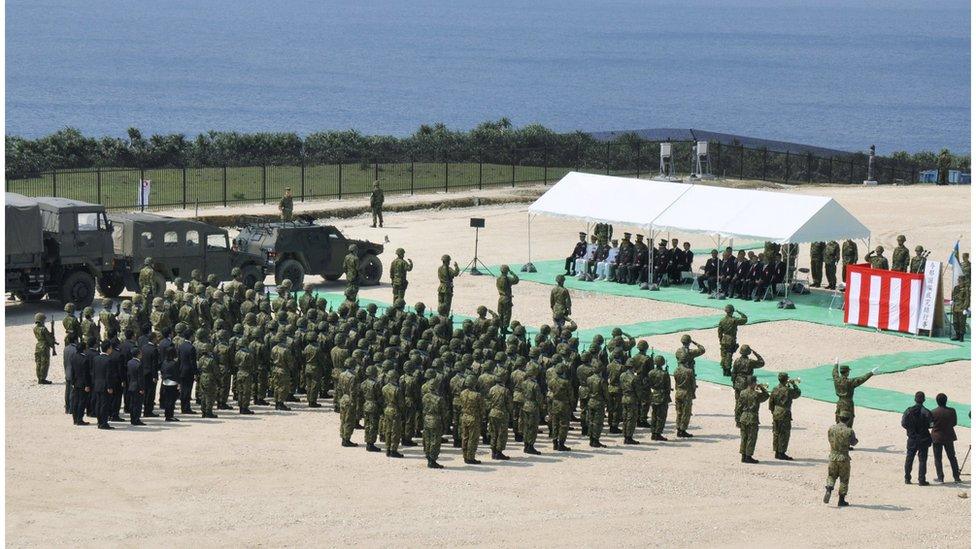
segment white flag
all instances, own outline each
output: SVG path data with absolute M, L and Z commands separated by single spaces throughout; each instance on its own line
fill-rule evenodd
M 137 207 L 144 208 L 149 206 L 149 200 L 151 185 L 151 180 L 141 180 L 139 185 L 137 201 Z
M 959 249 L 960 245 L 959 240 L 957 240 L 951 252 L 947 262 L 952 267 L 951 286 L 953 289 L 958 283 L 959 278 L 962 273 L 962 269 L 960 261 L 960 253 Z

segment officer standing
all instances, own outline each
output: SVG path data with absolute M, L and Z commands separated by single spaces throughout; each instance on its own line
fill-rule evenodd
M 291 188 L 286 186 L 284 195 L 279 202 L 278 209 L 279 209 L 282 221 L 287 222 L 292 221 L 293 215 L 293 209 L 294 203 Z
M 404 260 L 405 250 L 399 247 L 396 251 L 396 258 L 390 263 L 390 275 L 393 293 L 393 300 L 405 299 L 405 294 L 408 284 L 407 277 L 407 273 L 412 270 L 414 265 L 412 260 Z
M 383 216 L 382 209 L 384 201 L 385 200 L 383 191 L 380 186 L 380 182 L 378 180 L 373 182 L 373 187 L 370 199 L 370 206 L 372 214 L 372 227 L 377 228 L 377 219 L 379 222 L 379 227 L 383 227 Z
M 831 290 L 836 289 L 837 264 L 840 259 L 840 247 L 838 243 L 832 240 L 825 244 L 823 260 L 824 262 L 826 279 L 828 284 L 826 289 Z
M 497 312 L 501 334 L 508 334 L 510 326 L 512 313 L 512 286 L 519 283 L 519 278 L 516 274 L 511 272 L 508 265 L 501 265 L 500 270 L 500 274 L 496 281 L 496 285 L 499 295 Z
M 827 483 L 825 487 L 824 504 L 829 503 L 832 491 L 838 479 L 840 483 L 838 491 L 838 508 L 850 505 L 846 500 L 850 475 L 850 449 L 858 442 L 851 425 L 853 417 L 849 411 L 843 410 L 838 413 L 837 423 L 828 429 L 828 439 L 830 447 Z
M 654 360 L 654 367 L 649 374 L 649 383 L 651 391 L 650 399 L 651 411 L 651 429 L 652 435 L 651 440 L 658 441 L 666 441 L 663 432 L 666 422 L 668 405 L 671 401 L 671 380 L 666 368 L 666 359 L 661 355 L 655 355 Z
M 721 364 L 723 375 L 727 377 L 731 376 L 732 360 L 732 356 L 738 346 L 737 341 L 737 333 L 738 327 L 747 323 L 748 317 L 740 311 L 738 313 L 739 317 L 737 318 L 732 315 L 737 312 L 732 304 L 727 304 L 724 309 L 727 315 L 718 322 L 718 337 L 720 345 L 721 360 Z
M 35 352 L 36 376 L 39 384 L 43 385 L 53 383 L 47 377 L 49 369 L 51 351 L 57 344 L 53 335 L 45 325 L 46 317 L 43 313 L 36 313 L 34 317 L 35 324 L 33 330 L 36 339 Z
M 451 256 L 446 254 L 441 257 L 442 263 L 437 272 L 439 281 L 438 294 L 438 314 L 443 317 L 447 317 L 450 313 L 453 296 L 453 279 L 460 274 L 460 269 L 457 263 L 453 261 L 453 268 L 450 266 L 451 262 Z
M 957 285 L 953 288 L 951 296 L 953 301 L 951 307 L 953 322 L 953 339 L 961 342 L 965 340 L 967 317 L 970 305 L 970 287 L 968 277 L 964 274 L 959 277 Z
M 885 270 L 889 270 L 889 263 L 887 258 L 883 254 L 884 250 L 883 246 L 878 245 L 874 251 L 868 253 L 864 258 L 866 262 L 870 263 L 871 267 L 875 269 Z
M 152 266 L 154 260 L 150 257 L 146 257 L 144 260 L 144 266 L 139 270 L 138 280 L 140 288 L 140 293 L 146 301 L 150 301 L 154 298 L 155 284 L 155 271 Z
M 826 242 L 822 241 L 811 242 L 810 248 L 811 272 L 812 284 L 811 282 L 811 287 L 820 287 L 822 279 L 825 253 L 826 247 Z
M 741 405 L 741 412 L 739 417 L 740 429 L 740 446 L 741 462 L 751 464 L 759 463 L 753 458 L 759 427 L 759 411 L 761 403 L 769 399 L 769 394 L 764 385 L 757 384 L 756 376 L 749 376 L 747 381 L 748 385 L 739 395 L 739 401 Z
M 790 461 L 794 459 L 786 454 L 790 439 L 792 418 L 791 409 L 793 400 L 800 398 L 801 392 L 797 381 L 790 380 L 787 372 L 779 372 L 778 377 L 779 384 L 770 394 L 770 407 L 773 419 L 773 447 L 776 459 Z
M 753 352 L 749 345 L 743 345 L 740 349 L 740 357 L 736 359 L 732 367 L 733 388 L 735 397 L 735 402 L 734 415 L 736 427 L 741 427 L 740 417 L 742 410 L 741 392 L 747 388 L 749 383 L 749 378 L 753 376 L 755 370 L 764 367 L 765 363 L 759 352 L 755 352 L 755 359 L 749 357 Z
M 905 245 L 906 237 L 903 235 L 898 235 L 896 239 L 897 241 L 897 245 L 892 252 L 891 265 L 891 270 L 905 272 L 908 270 L 910 255 L 909 249 Z
M 866 374 L 855 378 L 849 378 L 850 369 L 848 365 L 840 365 L 835 360 L 835 365 L 832 373 L 835 390 L 838 400 L 836 406 L 836 417 L 839 421 L 841 411 L 846 411 L 848 414 L 848 420 L 847 424 L 852 427 L 855 415 L 853 398 L 855 389 L 873 376 L 879 368 L 876 367 Z
M 343 267 L 347 282 L 345 293 L 346 301 L 353 302 L 357 301 L 359 286 L 359 259 L 357 251 L 357 246 L 351 243 L 348 247 L 348 252 L 343 261 Z

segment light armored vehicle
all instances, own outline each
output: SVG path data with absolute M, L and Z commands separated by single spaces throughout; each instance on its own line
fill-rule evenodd
M 359 268 L 361 285 L 377 285 L 384 269 L 378 256 L 383 252 L 383 245 L 367 241 L 346 238 L 335 226 L 317 224 L 307 220 L 298 221 L 263 223 L 247 223 L 240 226 L 240 231 L 234 242 L 234 248 L 264 257 L 266 270 L 274 274 L 276 285 L 287 279 L 291 280 L 294 287 L 301 287 L 305 274 L 316 274 L 333 281 L 343 276 L 343 261 L 351 244 L 355 244 L 360 262 Z

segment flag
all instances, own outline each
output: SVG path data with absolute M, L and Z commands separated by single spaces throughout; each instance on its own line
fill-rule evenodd
M 960 259 L 960 242 L 957 240 L 951 252 L 947 262 L 952 268 L 951 288 L 954 288 L 958 283 L 958 279 L 962 273 L 962 269 Z
M 874 269 L 866 264 L 848 265 L 845 298 L 845 323 L 901 332 L 917 334 L 919 327 L 919 315 L 924 275 L 895 271 Z

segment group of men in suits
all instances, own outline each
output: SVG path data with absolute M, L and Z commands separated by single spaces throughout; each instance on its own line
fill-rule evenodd
M 727 297 L 759 301 L 765 299 L 767 289 L 775 288 L 775 285 L 784 283 L 787 273 L 787 267 L 779 252 L 764 252 L 757 254 L 752 251 L 746 252 L 741 250 L 734 256 L 732 247 L 726 247 L 720 258 L 717 250 L 711 250 L 711 256 L 701 268 L 701 273 L 698 278 L 701 293 L 718 293 Z
M 652 270 L 649 262 L 653 260 L 653 283 L 661 285 L 679 284 L 685 282 L 682 273 L 691 271 L 694 254 L 687 241 L 680 247 L 678 239 L 672 239 L 670 248 L 666 239 L 660 240 L 657 248 L 651 251 L 641 234 L 634 235 L 625 231 L 621 240 L 611 239 L 612 228 L 598 231 L 587 240 L 587 233 L 581 232 L 572 252 L 565 260 L 565 275 L 588 281 L 601 280 L 633 285 L 647 283 Z

